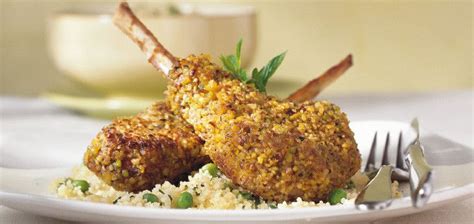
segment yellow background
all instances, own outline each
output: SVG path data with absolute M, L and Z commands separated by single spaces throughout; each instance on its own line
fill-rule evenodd
M 279 87 L 270 86 L 270 91 L 281 88 L 281 83 L 300 83 L 312 78 L 340 60 L 348 53 L 353 53 L 355 66 L 327 91 L 334 94 L 365 92 L 436 91 L 450 89 L 462 89 L 473 88 L 473 38 L 472 19 L 473 5 L 471 1 L 305 1 L 243 1 L 233 0 L 228 2 L 253 5 L 257 7 L 257 48 L 253 64 L 261 66 L 270 58 L 282 51 L 288 50 L 287 56 L 279 71 L 275 74 L 274 83 L 280 83 Z M 107 4 L 101 1 L 21 1 L 1 0 L 1 38 L 0 42 L 1 60 L 1 94 L 35 95 L 56 86 L 71 87 L 76 85 L 58 72 L 48 57 L 46 43 L 46 18 L 52 11 L 81 4 Z

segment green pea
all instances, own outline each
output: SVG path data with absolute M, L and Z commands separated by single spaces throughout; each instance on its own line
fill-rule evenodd
M 206 169 L 208 173 L 213 177 L 217 177 L 218 175 L 219 170 L 217 166 L 213 163 L 209 163 L 205 165 L 201 168 L 206 171 Z
M 328 200 L 331 205 L 340 204 L 342 199 L 347 197 L 347 193 L 343 189 L 337 188 L 336 187 L 329 195 Z
M 278 208 L 277 205 L 273 204 L 271 204 L 269 205 L 270 209 L 277 209 Z
M 75 187 L 79 187 L 82 192 L 84 192 L 88 191 L 90 186 L 88 182 L 84 180 L 72 180 L 72 185 Z
M 182 192 L 179 196 L 177 203 L 177 207 L 179 208 L 186 209 L 192 207 L 193 203 L 193 196 L 188 192 Z
M 254 198 L 252 194 L 248 192 L 240 192 L 240 193 L 242 197 L 243 198 L 247 200 L 254 200 Z
M 152 203 L 154 203 L 158 201 L 158 197 L 155 195 L 151 193 L 145 193 L 142 198 L 147 202 Z

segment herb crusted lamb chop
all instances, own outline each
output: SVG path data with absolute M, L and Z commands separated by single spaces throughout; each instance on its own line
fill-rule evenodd
M 346 115 L 335 105 L 327 101 L 295 103 L 287 100 L 280 100 L 260 92 L 259 82 L 265 81 L 268 70 L 252 71 L 252 80 L 256 82 L 246 82 L 246 75 L 229 73 L 210 61 L 208 56 L 192 56 L 182 59 L 175 59 L 136 17 L 126 3 L 122 3 L 116 13 L 114 20 L 115 24 L 138 44 L 151 63 L 165 74 L 169 81 L 167 100 L 173 113 L 178 114 L 194 128 L 194 132 L 205 141 L 203 150 L 221 170 L 228 177 L 236 184 L 253 193 L 267 200 L 282 201 L 290 201 L 300 197 L 305 200 L 316 200 L 325 198 L 332 189 L 343 186 L 360 167 L 360 156 Z
M 211 162 L 210 158 L 202 151 L 204 141 L 195 134 L 193 127 L 179 116 L 174 114 L 166 102 L 156 102 L 144 111 L 135 116 L 114 119 L 111 124 L 104 127 L 92 141 L 84 155 L 84 164 L 106 183 L 118 190 L 134 192 L 153 188 L 156 184 L 160 184 L 166 181 L 175 182 L 179 180 L 182 175 L 186 175 L 207 163 Z M 323 74 L 292 94 L 292 101 L 297 102 L 303 101 L 307 98 L 314 98 L 328 83 L 333 81 L 351 66 L 351 56 L 348 57 L 327 71 Z

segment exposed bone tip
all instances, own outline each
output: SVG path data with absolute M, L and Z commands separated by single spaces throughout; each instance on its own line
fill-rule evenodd
M 124 1 L 119 3 L 119 8 L 121 8 L 125 9 L 129 8 L 129 6 L 128 2 Z
M 131 14 L 131 10 L 128 3 L 124 1 L 125 2 L 120 2 L 119 5 L 115 11 L 112 21 L 117 25 L 117 27 L 123 30 L 123 27 L 119 24 L 124 23 L 125 19 L 129 17 L 125 16 L 128 12 L 129 16 Z
M 129 6 L 127 2 L 123 1 L 125 2 L 120 2 L 118 7 L 113 17 L 113 23 L 122 31 L 139 46 L 142 51 L 146 56 L 148 60 L 153 66 L 167 75 L 170 70 L 174 67 L 179 65 L 177 58 L 173 56 L 170 52 L 163 47 L 163 46 L 145 25 L 138 19 Z
M 351 53 L 349 54 L 348 54 L 344 60 L 342 61 L 344 61 L 350 66 L 354 65 L 353 64 L 353 57 Z

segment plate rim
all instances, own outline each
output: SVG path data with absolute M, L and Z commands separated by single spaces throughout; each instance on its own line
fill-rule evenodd
M 193 220 L 204 221 L 221 221 L 225 220 L 232 221 L 286 221 L 303 219 L 326 218 L 333 218 L 343 216 L 357 216 L 371 214 L 376 214 L 402 212 L 410 213 L 410 210 L 418 211 L 427 210 L 463 197 L 467 199 L 474 196 L 474 182 L 463 186 L 434 192 L 424 209 L 419 210 L 412 207 L 410 197 L 405 197 L 394 200 L 391 206 L 385 210 L 377 211 L 361 211 L 356 209 L 352 204 L 322 207 L 294 208 L 285 209 L 239 210 L 201 209 L 188 209 L 182 210 L 178 209 L 137 207 L 123 205 L 119 206 L 102 203 L 85 201 L 80 201 L 57 198 L 53 196 L 47 196 L 0 191 L 0 199 L 2 205 L 9 207 L 9 205 L 14 204 L 13 200 L 20 200 L 18 204 L 25 204 L 32 202 L 40 204 L 44 207 L 56 208 L 73 212 L 78 211 L 82 213 L 112 217 L 117 218 L 134 218 L 158 220 L 172 220 L 189 221 Z

